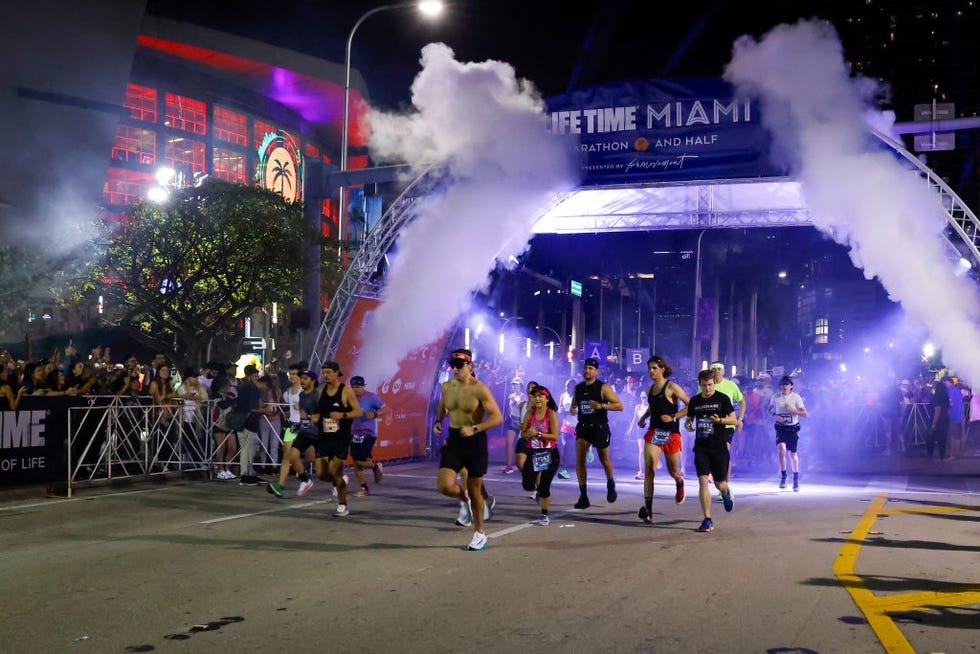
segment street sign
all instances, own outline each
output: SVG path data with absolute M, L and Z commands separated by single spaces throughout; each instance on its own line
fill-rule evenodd
M 582 283 L 571 279 L 570 284 L 570 294 L 577 297 L 582 297 Z
M 241 346 L 243 351 L 258 353 L 260 353 L 266 349 L 266 340 L 262 337 L 243 337 Z

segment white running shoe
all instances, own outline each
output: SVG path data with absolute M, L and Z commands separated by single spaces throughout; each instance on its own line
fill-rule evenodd
M 337 508 L 333 516 L 340 517 L 346 517 L 350 515 L 350 510 L 346 504 L 338 504 Z
M 300 485 L 296 492 L 296 496 L 301 497 L 307 494 L 309 490 L 313 487 L 314 483 L 312 479 L 309 479 L 305 481 L 301 481 Z
M 460 509 L 459 514 L 455 522 L 456 525 L 464 527 L 472 526 L 472 517 L 469 503 L 464 501 L 460 501 Z
M 483 532 L 475 532 L 467 549 L 471 551 L 479 551 L 485 549 L 488 543 L 488 538 Z

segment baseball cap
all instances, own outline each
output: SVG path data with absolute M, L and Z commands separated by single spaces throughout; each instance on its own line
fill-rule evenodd
M 339 365 L 336 361 L 325 361 L 320 368 L 325 369 L 329 369 L 339 374 L 341 373 L 341 369 Z
M 350 386 L 365 386 L 365 379 L 361 376 L 352 376 L 350 379 Z
M 710 365 L 709 369 L 713 370 L 716 369 L 724 369 L 725 367 L 724 363 L 719 362 L 715 362 Z
M 308 370 L 302 370 L 298 373 L 300 377 L 306 376 L 315 382 L 317 381 L 317 376 L 314 371 Z
M 516 377 L 511 380 L 511 384 L 523 386 L 523 382 L 522 378 L 518 377 Z
M 597 359 L 589 357 L 584 362 L 584 367 L 592 367 L 598 369 L 599 363 Z

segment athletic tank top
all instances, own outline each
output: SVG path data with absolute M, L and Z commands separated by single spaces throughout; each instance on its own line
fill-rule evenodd
M 598 403 L 602 403 L 601 391 L 604 381 L 597 379 L 592 384 L 580 383 L 576 385 L 574 401 L 578 411 L 578 429 L 593 430 L 608 426 L 608 418 L 606 409 L 593 409 L 588 401 L 593 400 Z
M 527 439 L 527 447 L 533 449 L 544 449 L 554 447 L 556 442 L 555 434 L 550 433 L 550 417 L 553 412 L 548 407 L 543 418 L 537 419 L 533 412 L 529 415 L 528 422 L 528 426 L 536 429 L 541 433 L 549 433 L 551 438 L 532 437 Z
M 325 386 L 318 404 L 321 420 L 322 433 L 326 436 L 340 436 L 350 440 L 352 419 L 346 418 L 339 420 L 331 420 L 328 416 L 331 411 L 349 411 L 351 407 L 342 402 L 343 391 L 346 385 L 340 383 L 334 395 L 329 395 Z
M 652 393 L 652 386 L 647 390 L 648 402 L 650 409 L 650 414 L 649 425 L 650 429 L 668 429 L 671 433 L 675 433 L 679 431 L 677 422 L 673 421 L 669 423 L 665 423 L 661 421 L 660 416 L 665 415 L 676 415 L 678 408 L 676 400 L 673 402 L 666 397 L 666 389 L 669 382 L 665 382 L 663 386 L 656 395 Z

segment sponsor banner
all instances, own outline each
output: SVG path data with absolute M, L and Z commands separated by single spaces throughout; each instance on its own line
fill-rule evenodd
M 546 100 L 549 116 L 549 129 L 553 134 L 577 136 L 584 186 L 768 177 L 786 175 L 785 171 L 769 162 L 770 136 L 762 125 L 759 105 L 734 95 L 734 88 L 722 80 L 705 78 L 672 81 L 660 80 L 634 80 L 575 90 Z
M 428 445 L 427 416 L 429 402 L 446 339 L 445 335 L 439 339 L 410 353 L 400 361 L 397 373 L 391 379 L 381 380 L 365 379 L 367 388 L 377 393 L 388 408 L 387 414 L 378 420 L 378 435 L 373 454 L 375 459 L 384 460 L 424 456 Z M 359 374 L 354 365 L 359 356 L 363 342 L 363 327 L 366 316 L 381 303 L 376 300 L 358 299 L 341 340 L 336 356 L 347 381 L 351 376 Z
M 638 349 L 626 349 L 626 372 L 647 372 L 647 361 L 649 358 L 649 348 L 642 348 Z
M 67 421 L 68 407 L 79 403 L 78 398 L 64 397 L 23 396 L 16 411 L 0 411 L 0 486 L 39 484 L 66 477 L 64 453 L 67 436 Z

